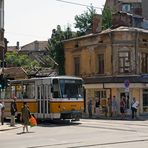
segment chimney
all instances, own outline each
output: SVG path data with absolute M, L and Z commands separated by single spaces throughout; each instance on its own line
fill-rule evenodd
M 16 45 L 16 49 L 19 49 L 19 41 L 17 41 Z
M 96 33 L 100 31 L 101 31 L 101 15 L 97 14 L 94 14 L 93 18 L 92 27 L 92 33 Z

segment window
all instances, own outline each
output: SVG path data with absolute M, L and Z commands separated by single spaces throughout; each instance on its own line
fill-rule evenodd
M 104 74 L 104 54 L 98 54 L 98 65 L 97 63 L 98 67 L 98 74 Z
M 99 91 L 95 91 L 95 97 L 102 99 L 102 98 L 106 98 L 107 97 L 106 92 L 106 90 L 101 90 Z
M 148 53 L 143 53 L 141 54 L 142 66 L 141 64 L 142 70 L 141 68 L 142 72 L 143 73 L 148 73 Z
M 61 98 L 60 94 L 59 81 L 58 79 L 53 79 L 53 98 Z
M 122 73 L 129 73 L 130 71 L 130 65 L 131 67 L 130 58 L 130 52 L 126 51 L 121 51 L 123 52 L 119 52 L 119 72 Z
M 22 85 L 20 84 L 15 84 L 11 86 L 11 91 L 12 97 L 16 96 L 17 98 L 22 99 L 23 98 L 22 93 Z
M 125 12 L 130 12 L 131 10 L 131 5 L 129 4 L 123 4 L 122 7 L 122 11 Z
M 62 98 L 75 98 L 79 99 L 77 98 L 82 98 L 83 94 L 82 81 L 83 80 L 73 80 L 69 79 L 69 80 L 67 79 L 63 80 L 65 79 L 61 80 L 60 81 L 60 86 L 61 90 Z
M 75 57 L 74 60 L 74 74 L 77 76 L 81 75 L 80 74 L 80 58 L 79 57 Z
M 26 83 L 28 84 L 23 84 L 23 98 L 26 99 L 31 99 L 35 98 L 35 84 L 33 83 Z

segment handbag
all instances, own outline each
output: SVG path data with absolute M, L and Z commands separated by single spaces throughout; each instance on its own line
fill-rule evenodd
M 36 126 L 37 126 L 37 120 L 36 119 L 32 114 L 29 120 L 30 124 L 31 127 Z

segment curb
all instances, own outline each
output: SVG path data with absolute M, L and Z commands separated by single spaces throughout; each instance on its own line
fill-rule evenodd
M 17 129 L 21 127 L 20 125 L 18 126 L 10 127 L 12 126 L 3 127 L 3 125 L 1 125 L 2 129 L 0 129 L 0 131 L 5 131 Z

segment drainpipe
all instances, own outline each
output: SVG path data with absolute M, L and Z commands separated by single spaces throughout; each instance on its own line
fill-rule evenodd
M 140 63 L 140 59 L 138 57 L 138 52 L 139 40 L 138 42 L 139 37 L 139 33 L 136 29 L 135 32 L 135 74 L 136 74 L 138 70 L 138 75 L 140 73 L 140 69 L 137 69 L 138 66 L 139 68 L 138 64 Z M 137 59 L 139 60 L 136 60 Z M 139 62 L 138 63 L 138 61 L 139 61 Z M 140 67 L 141 67 L 141 66 L 140 65 Z
M 111 48 L 111 59 L 112 71 L 112 76 L 113 74 L 113 43 L 112 36 L 112 32 L 109 32 L 109 36 L 111 45 L 110 44 Z

